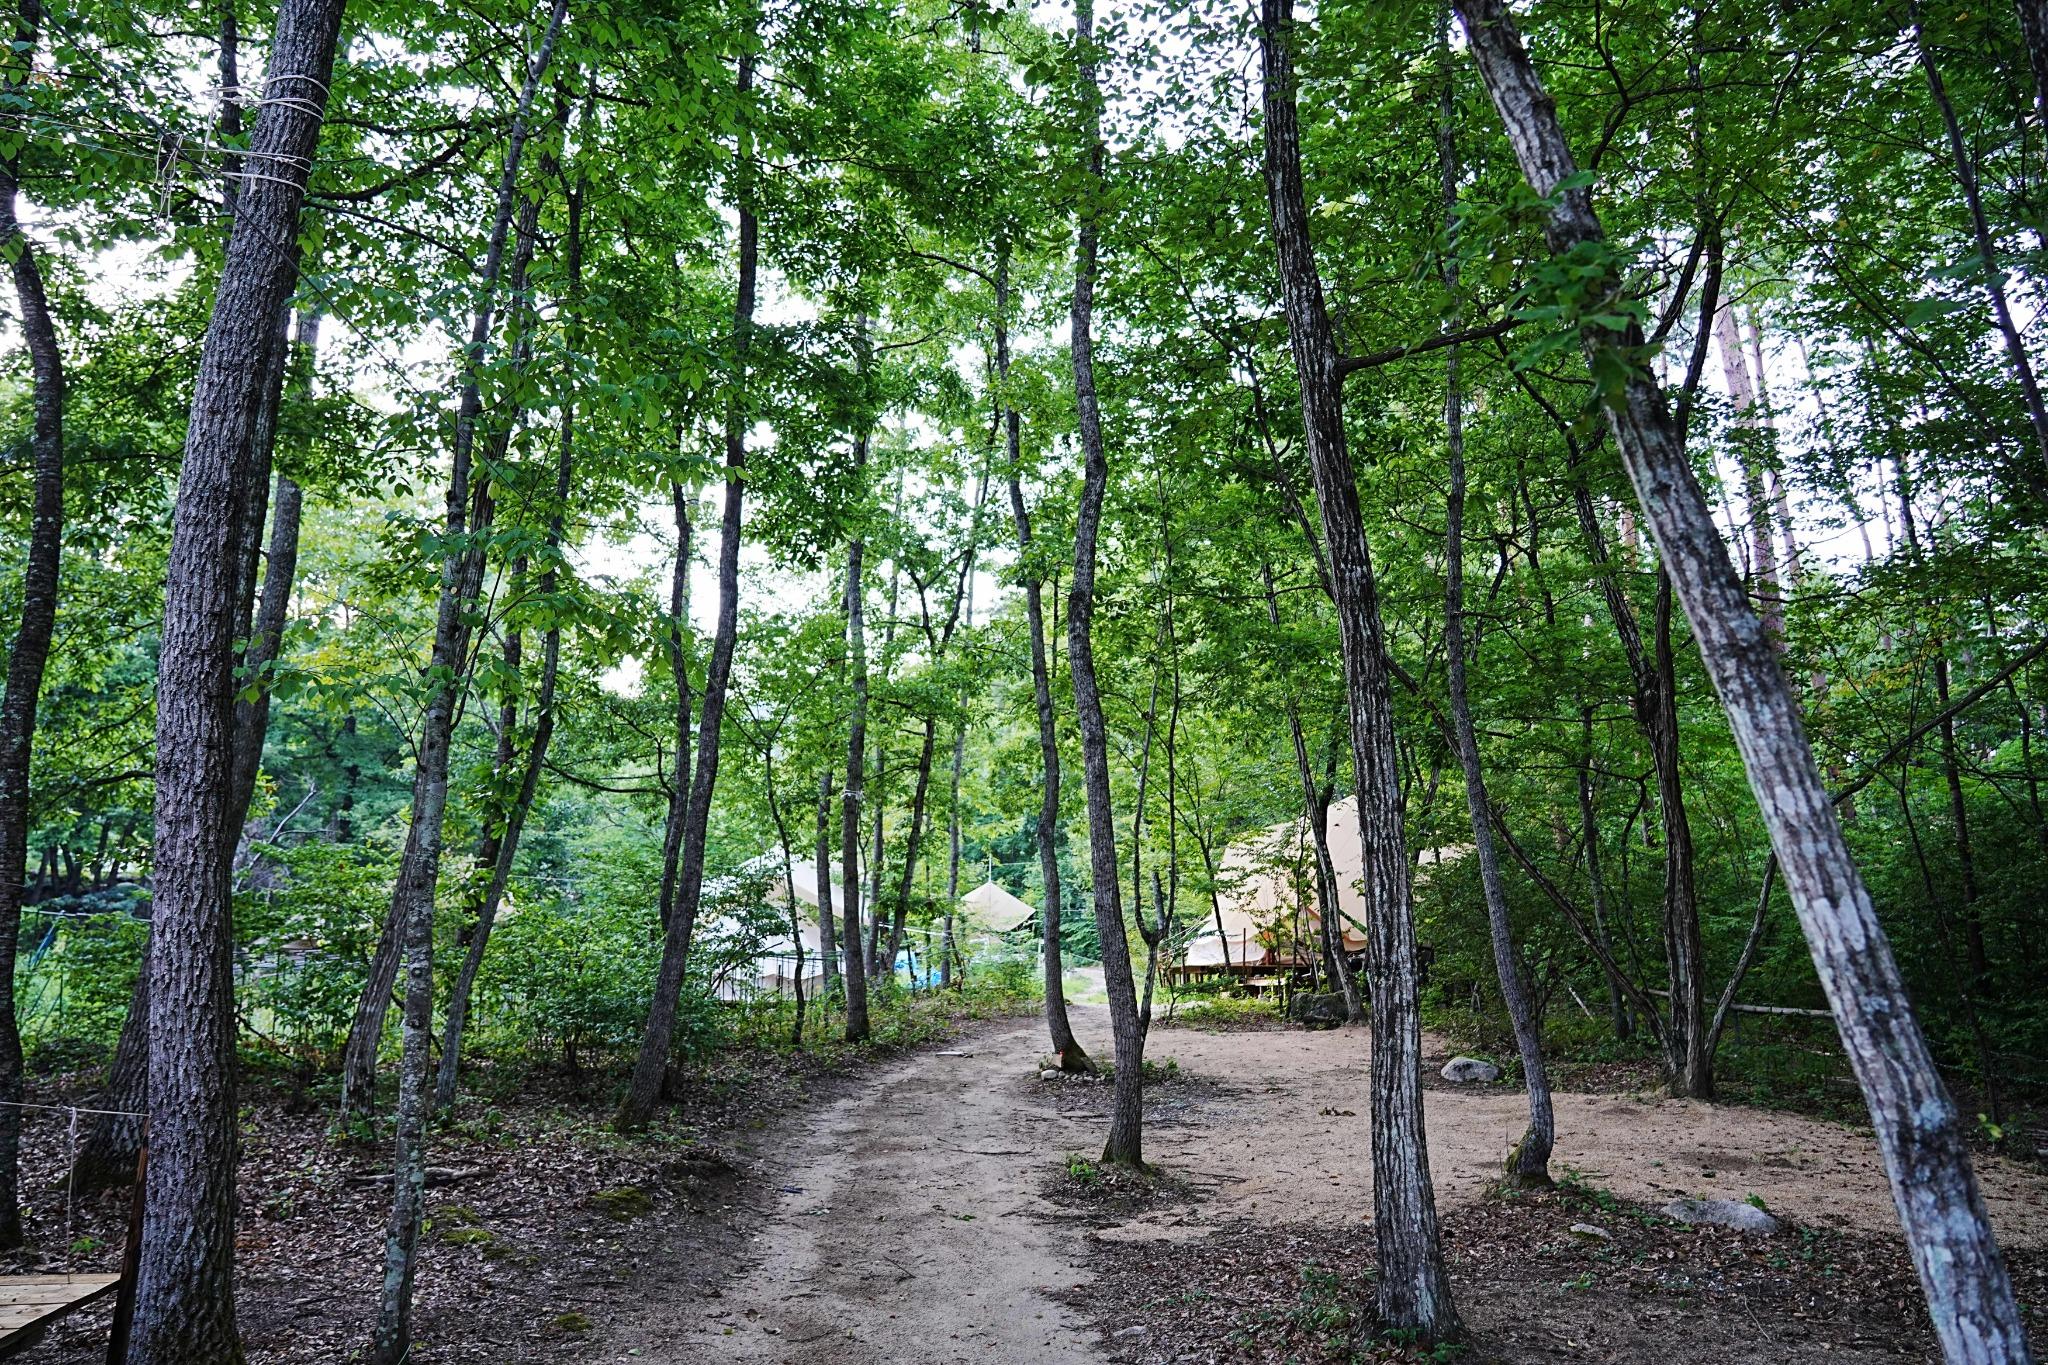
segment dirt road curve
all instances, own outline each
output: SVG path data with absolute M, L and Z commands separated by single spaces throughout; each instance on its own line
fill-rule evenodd
M 1148 1095 L 1148 1157 L 1200 1189 L 1204 1198 L 1103 1228 L 1059 1218 L 1038 1193 L 1064 1153 L 1095 1151 L 1103 1125 L 1085 1113 L 1061 1113 L 1061 1088 L 1029 1079 L 1043 1040 L 1035 1019 L 981 1033 L 952 1054 L 925 1052 L 886 1066 L 761 1149 L 773 1205 L 720 1296 L 675 1298 L 612 1327 L 603 1356 L 679 1365 L 718 1361 L 800 1362 L 804 1365 L 1044 1365 L 1105 1359 L 1099 1338 L 1053 1295 L 1087 1283 L 1085 1239 L 1176 1240 L 1202 1236 L 1218 1221 L 1361 1223 L 1370 1207 L 1365 1030 L 1215 1034 L 1160 1029 L 1149 1052 L 1176 1059 L 1193 1080 Z M 1652 1202 L 1681 1194 L 1758 1195 L 1796 1222 L 1895 1236 L 1889 1193 L 1867 1135 L 1797 1117 L 1639 1096 L 1559 1095 L 1557 1164 L 1628 1197 Z M 1524 1098 L 1508 1087 L 1431 1091 L 1426 1104 L 1434 1178 L 1447 1206 L 1477 1199 L 1521 1128 Z M 1991 1159 L 1978 1167 L 2001 1239 L 2010 1247 L 2048 1241 L 2048 1181 L 2028 1169 Z M 1107 1016 L 1087 1009 L 1076 1017 L 1086 1045 L 1108 1056 Z

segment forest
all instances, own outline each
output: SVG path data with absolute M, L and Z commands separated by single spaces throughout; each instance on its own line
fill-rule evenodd
M 1135 0 L 528 0 L 16 0 L 0 71 L 0 709 L 0 1357 L 123 1365 L 579 1361 L 2028 1361 L 2048 1335 L 2048 625 L 2048 0 Z

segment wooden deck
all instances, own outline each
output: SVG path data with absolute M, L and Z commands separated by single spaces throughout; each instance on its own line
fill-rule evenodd
M 113 1292 L 122 1278 L 114 1274 L 50 1274 L 0 1277 L 0 1359 L 9 1358 L 40 1340 L 46 1327 L 66 1314 Z

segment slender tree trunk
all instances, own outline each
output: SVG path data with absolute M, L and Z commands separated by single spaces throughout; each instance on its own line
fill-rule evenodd
M 675 693 L 674 729 L 675 759 L 664 826 L 662 879 L 659 894 L 659 921 L 665 933 L 671 922 L 675 903 L 679 861 L 692 778 L 691 737 L 693 702 L 686 643 L 688 639 L 693 531 L 690 496 L 680 482 L 673 482 L 671 488 L 678 545 L 672 573 L 669 623 L 665 634 L 665 650 Z
M 494 320 L 499 267 L 513 219 L 519 173 L 535 97 L 565 24 L 567 0 L 557 0 L 528 65 L 511 127 L 464 366 L 447 501 L 450 551 L 443 567 L 432 660 L 433 688 L 423 715 L 413 791 L 411 857 L 401 864 L 388 915 L 396 924 L 405 977 L 394 1145 L 393 1201 L 386 1232 L 378 1311 L 368 1351 L 369 1365 L 402 1365 L 412 1352 L 411 1317 L 425 1184 L 425 1128 L 431 1102 L 434 912 L 449 782 L 450 750 L 476 598 L 481 588 L 489 478 L 482 470 L 475 477 L 476 524 L 470 524 L 472 458 L 482 407 L 481 373 Z M 517 327 L 528 309 L 522 297 L 536 230 L 537 200 L 529 200 L 522 214 L 507 313 Z M 358 1093 L 359 1102 L 368 1102 L 375 1078 Z
M 902 877 L 897 890 L 884 968 L 893 975 L 895 961 L 903 948 L 915 869 L 926 826 L 931 773 L 935 757 L 937 720 L 935 716 L 928 716 L 925 721 L 913 789 L 911 819 L 907 838 Z
M 840 989 L 840 971 L 838 963 L 838 937 L 834 914 L 830 858 L 831 805 L 833 792 L 831 771 L 820 772 L 815 861 L 818 896 L 818 911 L 822 959 L 828 999 Z
M 869 1035 L 867 988 L 869 961 L 861 920 L 863 908 L 871 918 L 879 912 L 871 891 L 863 898 L 860 867 L 861 811 L 866 779 L 866 735 L 869 693 L 863 573 L 864 539 L 858 535 L 850 542 L 844 595 L 849 647 L 852 705 L 849 721 L 846 782 L 842 797 L 841 826 L 842 885 L 845 889 L 842 940 L 845 956 L 842 973 L 847 999 L 846 1041 L 863 1042 Z M 854 442 L 855 468 L 864 474 L 869 444 L 865 426 Z
M 738 277 L 735 308 L 735 378 L 725 422 L 726 473 L 718 570 L 719 608 L 701 708 L 688 823 L 681 852 L 675 910 L 667 930 L 653 998 L 630 1085 L 615 1121 L 621 1131 L 644 1127 L 661 1092 L 703 883 L 712 800 L 716 781 L 722 722 L 738 629 L 740 552 L 750 407 L 745 389 L 758 277 L 758 227 L 753 205 L 753 155 L 750 135 L 743 124 L 735 160 L 738 243 Z M 756 54 L 748 49 L 739 56 L 737 84 L 741 104 L 747 103 L 754 86 Z
M 1446 447 L 1449 470 L 1445 548 L 1446 576 L 1446 690 L 1488 917 L 1491 945 L 1500 988 L 1522 1061 L 1530 1114 L 1528 1129 L 1508 1157 L 1506 1182 L 1518 1188 L 1547 1187 L 1552 1183 L 1547 1165 L 1555 1140 L 1555 1121 L 1541 1038 L 1541 1023 L 1517 956 L 1498 853 L 1492 837 L 1490 810 L 1467 686 L 1463 553 L 1463 530 L 1467 497 L 1460 346 L 1446 349 Z M 1446 5 L 1438 37 L 1445 81 L 1441 98 L 1440 165 L 1445 231 L 1455 238 L 1458 173 L 1455 133 L 1456 110 Z M 1445 253 L 1444 277 L 1456 319 L 1460 301 L 1458 260 L 1455 249 Z
M 463 1035 L 470 999 L 509 880 L 525 822 L 531 812 L 555 724 L 555 703 L 561 646 L 560 608 L 552 602 L 559 589 L 559 569 L 574 468 L 575 416 L 573 390 L 562 394 L 553 497 L 538 586 L 538 597 L 548 605 L 549 625 L 543 636 L 541 673 L 536 695 L 534 728 L 529 740 L 521 775 L 490 862 L 488 883 L 476 915 L 466 953 L 446 1003 L 442 1046 L 433 1104 L 434 1112 L 447 1111 L 455 1102 Z M 571 311 L 580 304 L 582 260 L 582 210 L 586 186 L 579 184 L 567 199 L 568 227 L 565 240 L 566 302 Z M 508 641 L 519 639 L 517 629 L 508 629 Z M 510 737 L 511 718 L 507 716 L 505 734 Z
M 1613 951 L 1608 924 L 1608 905 L 1593 787 L 1593 709 L 1588 706 L 1581 709 L 1582 747 L 1577 772 L 1577 789 L 1581 822 L 1581 837 L 1585 853 L 1593 916 L 1593 928 L 1603 950 L 1601 956 L 1603 975 L 1608 989 L 1611 1021 L 1616 1040 L 1625 1041 L 1633 1036 L 1633 1023 L 1618 972 L 1613 965 Z
M 1724 705 L 1848 1055 L 1863 1087 L 1904 1229 L 1946 1358 L 1951 1362 L 2024 1362 L 2030 1358 L 2026 1331 L 1973 1174 L 1961 1125 L 1914 1017 L 1886 936 L 1849 852 L 1805 735 L 1795 700 L 1733 570 L 1660 389 L 1638 373 L 1600 394 L 1607 421 L 1692 623 L 1703 659 Z M 1502 0 L 1457 0 L 1474 55 L 1532 190 L 1548 202 L 1546 236 L 1554 254 L 1603 244 L 1604 233 L 1557 118 L 1554 102 L 1539 81 Z M 1615 336 L 1588 325 L 1581 332 L 1595 374 L 1614 372 L 1618 354 L 1642 343 L 1632 327 Z
M 1105 162 L 1092 0 L 1075 0 L 1078 67 L 1086 110 L 1082 137 L 1087 181 L 1077 234 L 1076 277 L 1070 320 L 1073 377 L 1085 471 L 1076 527 L 1075 568 L 1068 599 L 1069 663 L 1083 763 L 1094 909 L 1110 1012 L 1115 1060 L 1113 1105 L 1102 1161 L 1142 1168 L 1143 1037 L 1122 907 L 1108 758 L 1108 740 L 1095 671 L 1091 627 L 1094 606 L 1097 542 L 1108 476 L 1093 367 L 1092 315 L 1098 252 L 1097 215 Z
M 1758 449 L 1763 437 L 1757 394 L 1749 372 L 1745 350 L 1732 306 L 1724 298 L 1716 312 L 1713 325 L 1715 342 L 1722 359 L 1725 381 L 1737 416 L 1736 455 L 1741 470 L 1751 566 L 1755 582 L 1760 618 L 1782 657 L 1785 637 L 1784 595 L 1773 532 L 1773 509 L 1766 490 L 1765 451 Z
M 2034 104 L 2042 137 L 2048 140 L 2048 0 L 2015 0 L 2034 78 Z
M 959 883 L 962 847 L 962 822 L 959 804 L 963 773 L 969 697 L 964 689 L 955 699 L 959 709 L 954 729 L 948 802 L 949 840 L 947 904 L 943 922 L 939 967 L 942 989 L 953 986 L 956 953 L 955 919 L 959 901 Z M 981 519 L 987 498 L 988 473 L 984 469 L 978 485 L 970 523 L 970 543 L 966 549 L 958 597 L 964 601 L 964 624 L 971 632 L 974 614 L 974 571 L 981 533 Z
M 1633 609 L 1622 589 L 1618 566 L 1611 555 L 1583 474 L 1583 461 L 1575 450 L 1573 495 L 1577 516 L 1610 620 L 1623 647 L 1634 684 L 1631 711 L 1650 748 L 1663 835 L 1664 871 L 1662 930 L 1670 977 L 1669 1022 L 1657 1022 L 1656 1032 L 1664 1053 L 1667 1082 L 1674 1096 L 1704 1098 L 1711 1096 L 1711 1054 L 1706 1051 L 1705 997 L 1693 847 L 1682 779 L 1675 699 L 1675 669 L 1670 630 L 1670 580 L 1659 570 L 1654 660 L 1646 650 Z M 1644 830 L 1646 846 L 1656 847 L 1647 821 Z
M 1314 854 L 1322 947 L 1333 979 L 1345 1000 L 1347 1020 L 1361 1023 L 1366 1017 L 1365 1008 L 1343 947 L 1339 881 L 1329 846 L 1327 804 L 1322 799 L 1306 744 L 1296 695 L 1291 687 L 1286 692 L 1285 711 Z M 1270 563 L 1261 562 L 1268 620 L 1277 632 L 1281 625 L 1276 587 Z
M 487 533 L 495 516 L 491 481 L 474 473 L 477 427 L 482 418 L 481 368 L 494 321 L 506 237 L 513 232 L 511 216 L 517 167 L 528 135 L 530 100 L 517 109 L 500 188 L 500 216 L 494 219 L 465 364 L 446 504 L 447 541 L 429 670 L 432 687 L 421 715 L 410 826 L 390 905 L 344 1050 L 340 1108 L 345 1121 L 367 1122 L 374 1112 L 377 1063 L 393 992 L 401 969 L 411 970 L 407 946 L 413 918 L 432 917 L 441 855 L 453 734 L 471 667 L 469 644 L 485 569 Z M 520 209 L 508 279 L 510 329 L 515 331 L 525 322 L 524 290 L 537 235 L 538 200 L 527 200 Z M 506 442 L 517 410 L 496 414 Z M 500 455 L 504 446 L 494 432 L 486 453 Z M 514 341 L 514 355 L 523 360 L 525 340 Z M 501 762 L 509 765 L 509 752 L 501 738 Z
M 1337 353 L 1314 257 L 1302 171 L 1291 43 L 1295 35 L 1291 0 L 1261 0 L 1265 172 L 1290 340 L 1301 392 L 1305 439 L 1323 523 L 1350 707 L 1351 743 L 1362 836 L 1370 938 L 1369 969 L 1372 1003 L 1371 1097 L 1378 1311 L 1382 1326 L 1433 1341 L 1455 1339 L 1462 1330 L 1449 1292 L 1422 1121 L 1419 992 L 1399 763 L 1378 597 L 1342 415 Z
M 793 862 L 788 825 L 777 797 L 774 776 L 774 738 L 772 734 L 763 748 L 766 800 L 777 831 L 785 887 L 788 891 L 787 916 L 794 957 L 793 991 L 794 995 L 794 1016 L 791 1046 L 802 1047 L 807 1001 L 803 987 L 805 955 L 794 887 Z
M 1917 0 L 1910 0 L 1909 8 L 1916 51 L 1943 125 L 1958 181 L 1972 225 L 1974 240 L 1983 272 L 1986 295 L 2024 404 L 2044 469 L 2048 474 L 2048 409 L 2024 341 L 2014 320 L 2005 287 L 2005 278 L 1982 201 L 1977 168 L 1966 143 L 1927 38 Z M 2030 54 L 2038 72 L 2043 59 L 2034 38 L 2034 23 L 2028 23 Z M 2038 12 L 2041 0 L 2021 0 L 2023 20 L 2030 5 Z
M 56 617 L 64 511 L 64 363 L 35 248 L 17 220 L 19 153 L 0 162 L 0 253 L 8 257 L 30 363 L 33 421 L 30 445 L 33 468 L 31 523 L 21 588 L 21 616 L 8 649 L 4 697 L 0 702 L 0 1248 L 12 1248 L 23 1242 L 17 1191 L 23 1063 L 14 996 L 15 970 L 30 824 L 30 768 L 39 698 Z M 15 93 L 28 82 L 39 37 L 41 0 L 23 0 L 13 31 L 14 47 L 5 71 L 4 87 Z
M 1064 969 L 1061 936 L 1062 891 L 1057 843 L 1060 817 L 1061 769 L 1043 603 L 1044 570 L 1036 563 L 1030 520 L 1022 488 L 1020 415 L 1009 394 L 1008 303 L 1008 244 L 999 246 L 996 271 L 997 313 L 995 327 L 998 379 L 1003 395 L 1008 490 L 1016 533 L 1025 597 L 1042 768 L 1041 797 L 1035 832 L 1042 880 L 1041 935 L 1046 1020 L 1054 1057 L 1063 1071 L 1092 1074 L 1097 1068 L 1072 1031 L 1063 994 Z
M 294 286 L 294 252 L 305 181 L 317 147 L 343 7 L 342 0 L 285 0 L 278 14 L 262 106 L 251 139 L 251 154 L 271 170 L 242 192 L 199 365 L 176 499 L 159 657 L 152 941 L 149 968 L 153 1019 L 148 1064 L 151 1144 L 128 1365 L 233 1364 L 241 1359 L 233 1294 L 235 1133 L 232 945 L 227 909 L 233 832 L 227 827 L 234 688 L 235 544 L 274 325 Z
M 1712 1056 L 1707 1047 L 1704 958 L 1697 894 L 1695 848 L 1689 825 L 1680 765 L 1675 660 L 1672 633 L 1673 586 L 1668 567 L 1659 569 L 1654 626 L 1656 684 L 1650 700 L 1655 712 L 1651 735 L 1664 840 L 1663 932 L 1669 975 L 1670 1019 L 1665 1033 L 1671 1094 L 1705 1100 L 1713 1096 Z

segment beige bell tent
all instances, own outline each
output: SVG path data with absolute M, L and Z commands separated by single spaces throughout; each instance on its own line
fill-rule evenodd
M 794 892 L 799 932 L 795 942 L 785 929 L 748 946 L 748 960 L 721 972 L 712 985 L 718 998 L 730 1001 L 794 992 L 798 968 L 797 941 L 802 947 L 802 985 L 807 998 L 823 993 L 825 974 L 817 912 L 819 901 L 819 873 L 814 861 L 791 860 L 786 878 L 781 857 L 771 854 L 751 862 L 732 877 L 706 885 L 706 900 L 715 902 L 724 882 L 751 877 L 764 878 L 762 889 L 769 904 L 787 907 Z M 741 933 L 738 921 L 716 914 L 701 919 L 697 933 L 708 949 Z M 836 875 L 832 878 L 835 924 L 845 912 L 844 889 Z
M 1217 901 L 1181 954 L 1177 970 L 1184 978 L 1214 975 L 1227 970 L 1233 975 L 1291 967 L 1312 960 L 1319 950 L 1321 927 L 1312 839 L 1306 819 L 1295 819 L 1253 833 L 1228 846 L 1217 867 Z M 1362 888 L 1363 854 L 1356 797 L 1345 797 L 1328 807 L 1328 837 L 1337 886 L 1338 927 L 1346 954 L 1362 953 L 1366 945 L 1366 906 Z M 1426 876 L 1430 868 L 1463 855 L 1464 847 L 1423 849 L 1418 859 L 1417 878 Z
M 989 880 L 962 896 L 960 903 L 969 926 L 1000 934 L 1013 932 L 1024 927 L 1037 913 L 1035 908 L 993 880 Z

